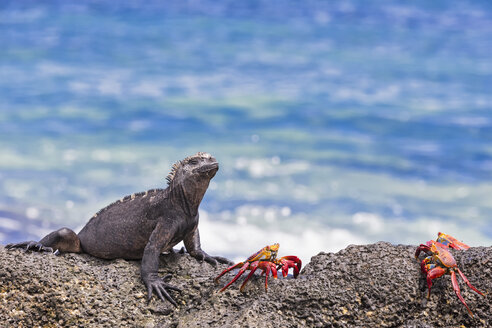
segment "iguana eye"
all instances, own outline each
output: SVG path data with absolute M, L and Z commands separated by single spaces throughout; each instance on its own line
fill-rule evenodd
M 198 164 L 198 160 L 196 159 L 191 159 L 188 163 L 192 165 L 194 165 Z

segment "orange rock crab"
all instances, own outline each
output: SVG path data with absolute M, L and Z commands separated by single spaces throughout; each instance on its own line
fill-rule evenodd
M 472 312 L 461 295 L 456 273 L 456 271 L 470 288 L 479 294 L 483 296 L 483 293 L 481 292 L 472 285 L 458 267 L 456 261 L 448 249 L 451 248 L 461 250 L 465 250 L 469 249 L 469 246 L 457 240 L 452 236 L 439 232 L 436 241 L 432 240 L 429 241 L 425 244 L 421 244 L 417 249 L 415 255 L 417 259 L 421 252 L 425 252 L 428 256 L 423 259 L 421 263 L 421 272 L 426 275 L 428 290 L 428 298 L 430 298 L 430 291 L 432 284 L 432 280 L 447 274 L 451 275 L 452 286 L 456 295 L 466 308 L 471 316 L 473 316 Z
M 261 269 L 265 275 L 265 289 L 268 290 L 268 278 L 271 273 L 274 278 L 277 279 L 277 272 L 280 268 L 284 277 L 288 276 L 288 270 L 293 267 L 293 272 L 294 278 L 297 278 L 302 266 L 302 262 L 297 256 L 285 256 L 278 259 L 276 258 L 279 247 L 278 243 L 272 245 L 266 246 L 257 252 L 248 257 L 245 262 L 240 262 L 224 270 L 220 275 L 215 278 L 215 282 L 218 283 L 218 280 L 225 274 L 233 269 L 240 268 L 240 270 L 234 278 L 219 291 L 221 292 L 228 288 L 233 283 L 247 270 L 251 271 L 244 281 L 239 290 L 242 292 L 247 282 L 257 269 Z

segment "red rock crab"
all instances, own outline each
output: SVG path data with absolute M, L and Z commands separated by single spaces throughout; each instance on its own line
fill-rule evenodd
M 451 236 L 440 232 L 439 231 L 437 241 L 431 240 L 425 244 L 421 244 L 417 249 L 415 255 L 417 259 L 421 252 L 425 252 L 428 256 L 423 259 L 421 263 L 421 272 L 426 275 L 428 290 L 428 298 L 430 298 L 430 292 L 432 284 L 432 280 L 447 274 L 451 276 L 452 285 L 455 293 L 459 299 L 464 305 L 472 317 L 474 315 L 461 295 L 456 273 L 456 271 L 470 288 L 479 294 L 483 296 L 483 293 L 481 292 L 472 285 L 458 267 L 456 262 L 448 248 L 452 248 L 460 250 L 466 250 L 470 247 Z
M 293 273 L 295 279 L 298 275 L 301 269 L 302 263 L 298 257 L 294 256 L 285 256 L 278 259 L 276 258 L 279 247 L 278 243 L 272 245 L 266 246 L 257 252 L 248 257 L 245 262 L 240 262 L 224 270 L 220 275 L 215 278 L 215 282 L 218 283 L 218 280 L 226 273 L 237 268 L 241 268 L 234 278 L 219 291 L 221 292 L 228 288 L 233 283 L 247 270 L 251 271 L 244 281 L 239 290 L 242 292 L 247 282 L 257 269 L 261 269 L 265 275 L 265 289 L 268 290 L 268 278 L 271 273 L 274 278 L 277 279 L 277 272 L 280 268 L 284 277 L 288 276 L 288 270 L 293 267 Z

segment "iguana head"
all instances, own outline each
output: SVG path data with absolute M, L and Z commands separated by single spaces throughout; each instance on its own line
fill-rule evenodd
M 189 185 L 189 187 L 199 187 L 201 184 L 208 188 L 208 183 L 215 175 L 219 167 L 217 160 L 209 153 L 199 152 L 194 155 L 188 157 L 174 164 L 171 171 L 167 177 L 168 184 L 171 186 L 181 184 Z

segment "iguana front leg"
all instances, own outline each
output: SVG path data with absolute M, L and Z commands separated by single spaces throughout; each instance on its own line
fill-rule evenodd
M 164 301 L 167 300 L 176 307 L 177 305 L 173 298 L 169 295 L 168 290 L 182 291 L 178 288 L 165 283 L 170 280 L 171 275 L 168 275 L 162 278 L 158 276 L 159 257 L 161 250 L 171 243 L 173 236 L 176 231 L 176 227 L 171 224 L 165 224 L 164 220 L 159 220 L 149 239 L 149 240 L 144 250 L 141 267 L 141 276 L 148 291 L 148 301 L 151 300 L 153 292 L 155 291 L 159 298 Z
M 187 251 L 193 257 L 201 261 L 205 261 L 209 263 L 214 266 L 216 266 L 218 262 L 225 264 L 232 265 L 233 262 L 224 257 L 216 256 L 211 256 L 201 249 L 200 239 L 198 229 L 196 226 L 191 232 L 186 235 L 183 241 Z

